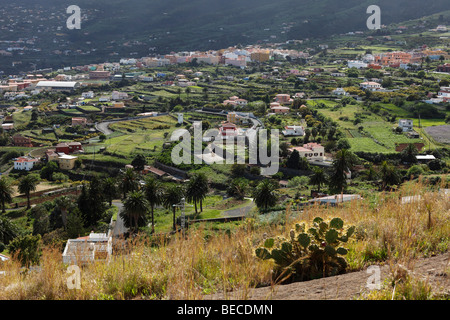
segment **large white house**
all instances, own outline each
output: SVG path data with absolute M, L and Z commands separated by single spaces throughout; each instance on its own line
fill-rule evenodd
M 379 90 L 383 89 L 382 88 L 381 84 L 376 82 L 371 81 L 367 81 L 360 84 L 360 87 L 364 89 L 374 91 Z
M 336 95 L 340 95 L 347 96 L 349 95 L 345 90 L 344 88 L 338 88 L 334 90 L 333 89 L 332 94 Z
M 360 61 L 350 60 L 347 64 L 348 68 L 356 68 L 358 69 L 367 68 L 368 64 L 364 62 Z
M 297 126 L 294 125 L 290 126 L 286 126 L 284 130 L 282 132 L 284 136 L 303 136 L 304 134 L 304 128 L 301 126 Z
M 442 99 L 443 102 L 450 102 L 450 87 L 441 87 L 441 88 L 438 94 L 438 98 Z
M 39 81 L 36 86 L 36 89 L 40 90 L 49 91 L 72 91 L 80 87 L 80 83 L 79 82 L 67 81 Z
M 16 158 L 14 161 L 14 169 L 19 170 L 21 170 L 30 171 L 39 160 L 37 159 L 23 156 L 23 157 Z
M 301 147 L 294 147 L 288 150 L 293 151 L 295 150 L 299 152 L 300 156 L 300 157 L 305 158 L 309 161 L 317 161 L 321 162 L 325 160 L 325 151 L 323 146 L 319 144 L 315 143 L 307 143 L 309 144 L 305 144 Z

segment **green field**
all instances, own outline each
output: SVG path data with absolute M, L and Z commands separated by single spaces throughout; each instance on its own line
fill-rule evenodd
M 170 135 L 176 128 L 177 121 L 173 118 L 169 116 L 158 116 L 160 117 L 149 118 L 137 120 L 120 122 L 110 125 L 110 128 L 116 132 L 113 137 L 107 139 L 100 145 L 106 147 L 107 152 L 121 156 L 130 157 L 134 154 L 139 153 L 144 153 L 149 155 L 153 154 L 157 154 L 162 151 L 162 146 L 170 137 Z M 163 138 L 166 133 L 168 134 L 168 138 Z

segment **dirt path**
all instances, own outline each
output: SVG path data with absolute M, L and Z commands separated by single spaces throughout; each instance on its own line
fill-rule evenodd
M 279 286 L 262 288 L 252 289 L 247 293 L 247 299 L 252 300 L 349 300 L 357 298 L 363 293 L 369 291 L 366 287 L 369 279 L 373 274 L 363 270 L 364 271 L 354 272 L 338 276 L 297 283 Z M 446 254 L 415 261 L 414 265 L 407 268 L 411 273 L 427 280 L 434 288 L 440 292 L 450 292 L 449 265 L 450 252 Z M 243 300 L 245 296 L 243 292 L 233 292 L 235 293 L 220 294 L 216 294 L 205 297 L 205 300 Z M 381 284 L 389 273 L 389 266 L 381 266 Z

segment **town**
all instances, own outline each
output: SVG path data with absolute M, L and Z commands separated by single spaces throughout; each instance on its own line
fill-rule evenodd
M 107 62 L 28 70 L 14 74 L 2 73 L 0 88 L 0 259 L 0 271 L 14 260 L 22 267 L 38 266 L 40 261 L 47 258 L 41 248 L 52 247 L 65 265 L 81 265 L 91 269 L 96 263 L 114 264 L 114 257 L 126 252 L 137 269 L 144 267 L 138 256 L 156 256 L 154 269 L 163 268 L 165 257 L 153 249 L 173 242 L 181 251 L 183 239 L 189 238 L 221 247 L 220 242 L 236 240 L 231 249 L 217 254 L 219 260 L 209 263 L 207 257 L 196 257 L 193 293 L 177 291 L 162 279 L 141 279 L 144 284 L 129 291 L 109 288 L 104 294 L 116 298 L 150 297 L 154 299 L 173 298 L 189 299 L 220 292 L 224 288 L 213 280 L 226 275 L 211 265 L 221 265 L 220 258 L 238 262 L 229 270 L 236 273 L 224 287 L 235 290 L 234 281 L 257 287 L 270 285 L 272 275 L 284 276 L 283 272 L 265 262 L 275 261 L 276 266 L 289 266 L 292 255 L 283 256 L 288 237 L 275 246 L 280 235 L 287 232 L 307 250 L 321 250 L 308 244 L 326 236 L 326 252 L 331 258 L 327 276 L 363 268 L 412 251 L 418 256 L 444 254 L 449 247 L 450 121 L 450 32 L 447 26 L 437 19 L 416 31 L 419 21 L 383 26 L 382 32 L 354 32 L 320 40 L 297 40 L 228 47 L 220 50 L 171 52 L 138 58 L 128 56 Z M 0 42 L 0 55 L 19 61 L 20 42 Z M 293 272 L 291 281 L 317 279 L 319 272 L 309 265 L 309 272 Z M 188 144 L 182 161 L 173 157 L 181 140 Z M 250 275 L 248 258 L 258 260 L 254 277 Z M 130 251 L 138 239 L 145 239 L 149 244 Z M 83 289 L 84 298 L 92 298 L 96 290 Z M 304 221 L 324 234 L 311 230 L 294 221 Z M 339 230 L 331 242 L 327 228 Z M 360 221 L 354 218 L 362 210 L 368 213 Z M 269 134 L 265 139 L 251 140 L 263 132 Z M 270 174 L 268 168 L 275 163 L 278 170 Z M 13 293 L 0 289 L 0 298 Z M 270 140 L 275 131 L 279 132 L 278 141 Z M 425 218 L 415 218 L 415 207 Z M 412 249 L 403 244 L 413 242 L 418 245 Z M 263 161 L 264 152 L 272 161 Z M 258 229 L 264 230 L 264 235 L 254 233 Z M 164 253 L 175 259 L 175 252 Z M 395 213 L 405 212 L 406 219 Z M 352 236 L 358 240 L 346 242 Z

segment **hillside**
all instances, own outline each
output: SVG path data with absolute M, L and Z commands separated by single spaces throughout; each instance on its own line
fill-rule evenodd
M 19 38 L 32 39 L 35 45 L 32 56 L 21 55 L 21 68 L 25 68 L 25 63 L 38 63 L 38 67 L 55 66 L 68 60 L 74 51 L 80 50 L 79 61 L 99 62 L 117 54 L 122 56 L 129 55 L 144 56 L 154 52 L 163 54 L 172 51 L 218 49 L 238 44 L 246 45 L 261 42 L 282 42 L 293 39 L 318 38 L 351 31 L 366 30 L 366 21 L 369 16 L 366 12 L 368 5 L 378 4 L 382 9 L 382 24 L 398 23 L 438 13 L 450 9 L 450 3 L 445 0 L 435 0 L 427 3 L 417 0 L 379 1 L 341 0 L 337 1 L 325 0 L 321 1 L 307 0 L 280 0 L 275 2 L 267 0 L 233 0 L 229 1 L 213 0 L 154 0 L 150 1 L 136 0 L 91 1 L 81 0 L 76 3 L 82 10 L 82 30 L 66 30 L 66 20 L 70 15 L 65 12 L 71 1 L 36 1 L 26 0 L 19 6 L 9 3 L 0 12 L 1 29 L 8 32 L 0 32 L 0 40 L 14 41 Z M 67 59 L 60 54 L 54 59 L 48 59 L 48 52 L 55 54 L 55 49 L 64 52 Z

